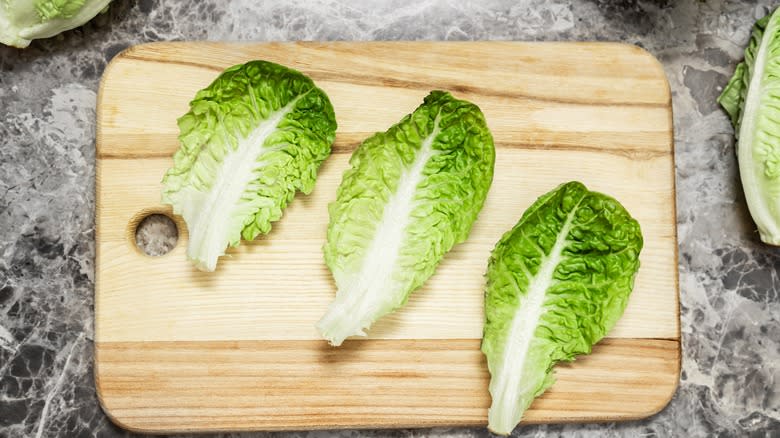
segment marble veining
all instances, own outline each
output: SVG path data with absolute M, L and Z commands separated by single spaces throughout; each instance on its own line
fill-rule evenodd
M 714 101 L 742 55 L 753 22 L 770 10 L 771 3 L 715 0 L 648 0 L 504 1 L 407 0 L 354 2 L 327 0 L 200 2 L 140 0 L 114 3 L 108 11 L 85 26 L 21 50 L 0 47 L 0 437 L 99 437 L 132 436 L 113 425 L 99 408 L 94 390 L 92 356 L 93 352 L 95 100 L 100 77 L 108 61 L 129 45 L 156 40 L 383 40 L 406 39 L 445 40 L 596 40 L 629 42 L 646 48 L 663 63 L 673 94 L 675 133 L 683 359 L 680 388 L 668 407 L 654 417 L 638 422 L 579 425 L 520 426 L 514 436 L 629 437 L 719 436 L 726 437 L 780 437 L 780 250 L 760 244 L 747 211 L 737 175 L 732 127 Z M 240 435 L 307 437 L 489 436 L 485 429 L 427 429 L 392 431 L 338 431 Z

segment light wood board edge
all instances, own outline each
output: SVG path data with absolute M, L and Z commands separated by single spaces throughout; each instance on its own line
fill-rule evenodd
M 262 431 L 272 432 L 278 431 L 331 430 L 358 429 L 415 429 L 435 427 L 485 427 L 487 423 L 487 407 L 484 411 L 484 416 L 477 419 L 473 416 L 458 420 L 409 419 L 401 421 L 383 417 L 361 422 L 352 421 L 340 423 L 331 419 L 338 414 L 330 414 L 330 420 L 297 421 L 293 424 L 261 419 L 255 416 L 249 423 L 243 424 L 236 420 L 213 420 L 217 422 L 228 423 L 227 427 L 215 426 L 210 422 L 204 427 L 202 422 L 193 426 L 183 425 L 177 421 L 173 427 L 170 421 L 153 421 L 155 417 L 166 417 L 162 415 L 151 417 L 130 416 L 126 418 L 115 414 L 103 396 L 103 383 L 96 363 L 95 374 L 98 397 L 102 408 L 111 421 L 124 429 L 134 432 L 150 434 L 191 433 L 216 433 Z M 519 426 L 550 423 L 561 424 L 569 423 L 588 424 L 619 421 L 633 421 L 645 419 L 662 411 L 673 398 L 679 385 L 680 359 L 680 341 L 665 339 L 604 339 L 593 348 L 610 348 L 615 345 L 624 347 L 633 346 L 640 349 L 647 343 L 657 346 L 665 345 L 674 347 L 674 375 L 679 377 L 671 380 L 672 384 L 663 395 L 649 399 L 652 403 L 645 404 L 643 410 L 605 415 L 595 415 L 591 413 L 580 415 L 575 414 L 561 415 L 558 409 L 553 418 L 533 411 L 537 403 L 544 403 L 549 394 L 545 393 L 534 402 Z M 138 348 L 141 344 L 161 348 L 179 349 L 196 348 L 201 345 L 212 350 L 216 344 L 225 344 L 224 352 L 236 347 L 230 342 L 110 342 L 106 343 L 108 350 Z M 372 341 L 358 340 L 344 345 L 351 351 L 359 344 L 380 344 L 378 350 L 389 344 L 410 344 L 432 342 L 447 344 L 439 340 L 376 340 Z M 462 348 L 462 343 L 474 343 L 474 339 L 451 339 L 449 343 Z M 568 372 L 574 372 L 578 365 L 576 361 L 568 364 L 564 363 L 560 365 L 568 368 Z M 261 343 L 275 344 L 271 341 L 258 341 Z M 308 341 L 293 341 L 299 345 Z M 200 417 L 192 415 L 196 422 Z M 250 342 L 238 342 L 237 344 L 246 344 Z M 96 356 L 101 353 L 96 348 Z M 579 356 L 582 361 L 586 356 Z

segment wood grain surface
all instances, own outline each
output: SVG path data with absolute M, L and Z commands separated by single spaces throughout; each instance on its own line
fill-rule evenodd
M 617 198 L 641 224 L 645 240 L 636 286 L 622 319 L 590 356 L 557 368 L 558 382 L 533 404 L 523 420 L 529 423 L 636 419 L 658 412 L 672 396 L 678 381 L 680 358 L 673 150 L 670 93 L 660 63 L 637 47 L 610 43 L 422 42 L 370 43 L 273 43 L 241 44 L 199 43 L 158 43 L 134 47 L 116 56 L 106 70 L 99 93 L 97 146 L 96 377 L 100 401 L 114 421 L 130 429 L 150 432 L 368 427 L 411 427 L 485 424 L 488 402 L 486 366 L 479 350 L 483 313 L 483 276 L 488 255 L 502 233 L 513 226 L 533 200 L 563 182 L 575 179 Z M 425 286 L 413 294 L 406 308 L 376 323 L 366 339 L 349 341 L 336 350 L 320 340 L 313 326 L 336 291 L 321 254 L 329 204 L 351 152 L 368 134 L 385 129 L 418 106 L 430 89 L 445 89 L 482 107 L 498 148 L 494 181 L 485 206 L 467 242 L 454 247 Z M 180 243 L 163 257 L 147 257 L 134 246 L 136 224 L 151 213 L 171 214 L 160 202 L 160 181 L 178 144 L 176 122 L 197 90 L 207 86 L 224 68 L 253 59 L 266 59 L 296 68 L 313 78 L 332 100 L 339 125 L 332 156 L 323 164 L 313 194 L 296 198 L 270 234 L 229 251 L 214 273 L 197 272 L 185 259 L 186 225 L 176 216 Z

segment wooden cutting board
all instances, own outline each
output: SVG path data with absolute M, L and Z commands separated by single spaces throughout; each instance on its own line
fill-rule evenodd
M 489 402 L 487 366 L 479 350 L 483 317 L 483 278 L 487 257 L 501 234 L 513 226 L 533 200 L 563 182 L 575 179 L 618 198 L 640 222 L 646 240 L 635 288 L 623 318 L 589 356 L 557 368 L 557 383 L 530 407 L 525 423 L 639 419 L 660 411 L 672 397 L 679 379 L 680 355 L 673 145 L 670 93 L 661 65 L 649 54 L 634 46 L 604 43 L 433 42 L 356 43 L 271 43 L 241 44 L 199 43 L 158 43 L 131 48 L 117 56 L 107 68 L 99 92 L 97 144 L 96 381 L 103 408 L 121 427 L 146 432 L 485 425 Z M 349 341 L 337 349 L 320 340 L 313 327 L 336 290 L 320 253 L 328 220 L 326 206 L 333 198 L 352 150 L 368 135 L 385 129 L 416 108 L 429 91 L 438 87 L 481 106 L 495 139 L 497 154 L 494 182 L 484 208 L 468 240 L 447 255 L 435 274 L 403 309 L 375 324 L 367 339 Z M 160 181 L 177 146 L 176 118 L 186 112 L 189 100 L 228 66 L 262 58 L 302 70 L 330 95 L 340 125 L 331 157 L 322 166 L 314 193 L 296 198 L 270 234 L 231 250 L 214 273 L 197 272 L 185 258 L 186 226 L 178 216 L 179 244 L 163 257 L 147 257 L 136 248 L 133 235 L 138 221 L 153 213 L 172 214 L 160 201 Z

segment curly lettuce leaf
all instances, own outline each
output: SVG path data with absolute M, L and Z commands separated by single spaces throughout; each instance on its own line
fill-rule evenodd
M 213 271 L 227 246 L 237 246 L 242 238 L 251 240 L 261 233 L 269 233 L 272 222 L 281 218 L 283 210 L 299 190 L 307 195 L 313 188 L 319 166 L 329 154 L 335 136 L 336 124 L 333 108 L 326 94 L 307 77 L 297 71 L 266 61 L 253 61 L 227 69 L 207 88 L 198 92 L 190 105 L 190 111 L 178 120 L 180 147 L 175 154 L 173 166 L 164 177 L 163 202 L 172 205 L 174 213 L 182 215 L 186 222 L 189 234 L 187 255 L 200 270 Z
M 754 26 L 750 42 L 745 52 L 745 60 L 737 66 L 735 73 L 718 99 L 731 118 L 737 140 L 737 155 L 742 185 L 749 210 L 763 242 L 780 246 L 780 15 L 777 8 L 773 13 L 759 20 Z
M 0 43 L 21 48 L 27 47 L 33 39 L 47 38 L 82 25 L 107 9 L 111 0 L 0 0 Z
M 744 94 L 746 89 L 745 78 L 747 74 L 746 62 L 740 62 L 737 66 L 734 74 L 718 98 L 718 102 L 722 106 L 729 116 L 731 123 L 737 131 L 734 132 L 738 135 L 739 119 L 740 119 L 742 102 L 744 98 Z
M 771 16 L 768 15 L 757 21 L 754 25 L 748 46 L 745 51 L 745 60 L 737 65 L 735 72 L 717 100 L 728 114 L 734 127 L 738 135 L 738 131 L 742 108 L 742 105 L 746 95 L 749 82 L 755 63 L 755 58 L 758 47 L 763 37 L 764 32 Z
M 499 240 L 489 259 L 485 300 L 485 321 L 482 350 L 486 357 L 491 377 L 489 389 L 493 400 L 488 414 L 489 430 L 506 436 L 513 430 L 532 401 L 554 383 L 553 366 L 560 361 L 572 361 L 578 355 L 591 353 L 591 349 L 614 325 L 625 309 L 639 265 L 638 259 L 643 243 L 640 226 L 617 201 L 606 195 L 590 191 L 581 183 L 569 182 L 542 196 L 525 212 L 518 223 Z
M 326 262 L 332 273 L 338 290 L 336 296 L 317 326 L 323 337 L 338 346 L 349 336 L 361 335 L 374 321 L 404 305 L 412 291 L 420 287 L 432 274 L 444 255 L 456 244 L 465 240 L 482 206 L 492 181 L 495 153 L 492 136 L 477 105 L 455 98 L 443 91 L 432 91 L 422 105 L 384 133 L 378 133 L 364 141 L 351 157 L 351 168 L 345 172 L 336 200 L 329 206 L 330 220 L 324 252 Z

